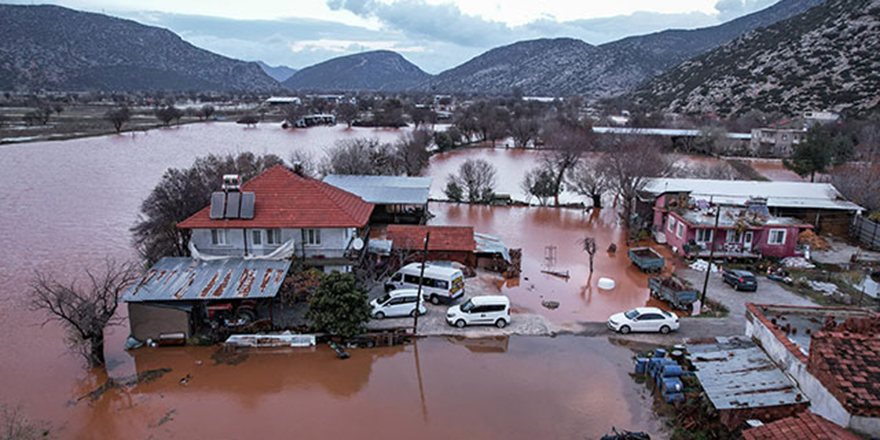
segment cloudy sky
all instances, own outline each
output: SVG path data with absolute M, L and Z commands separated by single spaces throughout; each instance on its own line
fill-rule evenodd
M 104 13 L 170 29 L 195 45 L 232 57 L 300 68 L 341 55 L 376 49 L 396 50 L 428 72 L 436 73 L 461 63 L 491 48 L 521 40 L 546 37 L 575 37 L 596 45 L 629 36 L 648 33 L 670 28 L 694 28 L 714 25 L 772 5 L 776 0 L 486 0 L 156 0 L 147 2 L 132 0 L 50 0 L 47 2 L 78 9 Z M 33 1 L 12 0 L 13 3 L 33 4 Z

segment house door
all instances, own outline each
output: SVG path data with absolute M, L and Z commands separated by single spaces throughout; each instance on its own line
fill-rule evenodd
M 744 233 L 743 246 L 743 251 L 748 252 L 752 250 L 752 245 L 754 232 L 752 231 L 747 231 Z

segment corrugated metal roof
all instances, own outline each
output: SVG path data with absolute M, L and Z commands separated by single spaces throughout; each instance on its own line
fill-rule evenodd
M 324 182 L 359 196 L 364 200 L 371 203 L 380 204 L 423 204 L 427 203 L 433 178 L 423 177 L 384 176 L 352 175 L 331 175 L 324 177 Z
M 702 136 L 703 132 L 699 130 L 691 129 L 648 128 L 620 127 L 593 127 L 593 132 L 600 134 L 623 134 L 642 135 L 665 136 L 674 137 L 672 136 L 695 137 Z M 728 133 L 727 137 L 731 139 L 746 140 L 751 140 L 751 133 Z
M 130 302 L 182 300 L 207 300 L 275 297 L 292 263 L 288 260 L 279 261 L 269 260 L 248 260 L 241 258 L 232 258 L 212 261 L 196 260 L 186 257 L 166 257 L 155 264 L 122 297 L 123 301 Z
M 696 374 L 706 394 L 716 409 L 722 410 L 765 407 L 803 403 L 808 401 L 794 382 L 777 367 L 762 349 L 746 338 L 717 338 L 717 343 L 688 346 L 688 357 L 697 369 Z
M 862 211 L 861 207 L 844 199 L 834 186 L 828 183 L 744 181 L 697 179 L 657 178 L 649 179 L 643 191 L 651 194 L 658 195 L 671 192 L 690 192 L 692 198 L 712 199 L 717 204 L 744 206 L 749 199 L 755 197 L 763 197 L 767 199 L 767 206 L 783 208 L 805 208 Z

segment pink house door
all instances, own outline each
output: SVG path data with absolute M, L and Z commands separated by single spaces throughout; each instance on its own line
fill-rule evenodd
M 754 232 L 752 231 L 747 231 L 744 233 L 743 244 L 743 251 L 748 252 L 752 250 L 752 245 L 754 237 Z

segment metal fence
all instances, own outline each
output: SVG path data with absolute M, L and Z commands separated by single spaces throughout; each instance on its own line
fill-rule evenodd
M 870 249 L 880 249 L 880 224 L 862 216 L 855 216 L 850 232 L 852 236 L 858 240 L 864 246 Z

